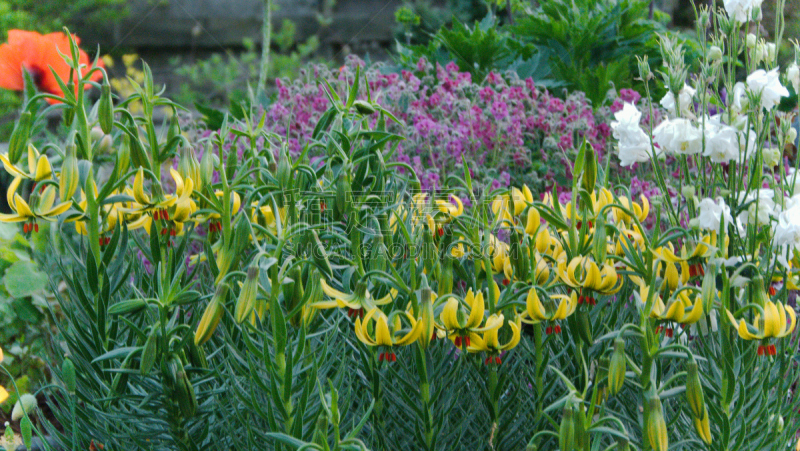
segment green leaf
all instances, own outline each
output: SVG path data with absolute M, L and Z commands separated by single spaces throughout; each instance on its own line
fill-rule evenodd
M 6 289 L 11 296 L 15 298 L 26 297 L 45 288 L 48 281 L 47 276 L 41 272 L 35 263 L 27 261 L 17 261 L 8 268 L 3 279 Z

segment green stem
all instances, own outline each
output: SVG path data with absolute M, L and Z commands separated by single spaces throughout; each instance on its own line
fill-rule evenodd
M 269 66 L 272 27 L 271 24 L 272 0 L 264 0 L 264 8 L 262 30 L 262 44 L 261 65 L 259 75 L 259 79 L 257 91 L 257 97 L 259 97 L 263 94 L 266 83 Z

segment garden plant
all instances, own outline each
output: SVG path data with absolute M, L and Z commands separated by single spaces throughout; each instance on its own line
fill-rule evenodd
M 774 48 L 779 44 L 747 31 L 760 17 L 759 2 L 730 0 L 721 9 L 697 8 L 697 36 L 703 56 L 689 66 L 681 43 L 666 35 L 659 41 L 663 70 L 654 74 L 645 56 L 637 66 L 645 100 L 626 92 L 618 102 L 606 136 L 592 133 L 594 117 L 589 106 L 582 128 L 535 125 L 559 99 L 512 74 L 487 72 L 485 81 L 451 67 L 421 65 L 396 76 L 424 86 L 410 115 L 394 78 L 354 61 L 337 75 L 316 74 L 291 86 L 278 83 L 278 102 L 265 108 L 253 101 L 205 133 L 188 133 L 180 118 L 184 108 L 162 95 L 147 64 L 126 99 L 113 95 L 101 58 L 92 61 L 70 34 L 65 73 L 53 71 L 51 86 L 21 69 L 17 80 L 26 93 L 25 106 L 1 161 L 13 179 L 6 196 L 11 210 L 0 221 L 19 224 L 26 238 L 49 233 L 59 269 L 50 275 L 61 310 L 51 352 L 52 382 L 39 390 L 49 394 L 54 421 L 44 418 L 33 404 L 18 403 L 23 438 L 50 435 L 61 449 L 490 450 L 795 450 L 800 413 L 796 295 L 800 281 L 800 159 L 783 153 L 797 141 L 792 114 L 777 109 L 782 99 L 800 90 L 799 65 L 777 68 Z M 494 112 L 529 118 L 537 140 L 569 140 L 569 152 L 547 156 L 566 166 L 564 177 L 531 188 L 523 179 L 492 184 L 483 165 L 510 160 L 520 141 L 472 141 L 447 128 L 471 123 L 457 90 Z M 465 148 L 419 162 L 397 156 L 442 135 Z M 31 131 L 56 112 L 63 116 L 69 133 L 41 140 Z M 652 193 L 634 195 L 624 172 L 632 168 L 652 186 Z M 434 182 L 425 171 L 426 160 L 447 166 Z M 512 98 L 518 110 L 504 112 L 490 96 Z M 424 119 L 447 130 L 437 135 L 422 135 Z M 490 130 L 512 139 L 514 120 Z M 155 109 L 173 113 L 157 124 Z M 565 108 L 582 109 L 581 95 Z M 667 93 L 651 99 L 651 88 Z

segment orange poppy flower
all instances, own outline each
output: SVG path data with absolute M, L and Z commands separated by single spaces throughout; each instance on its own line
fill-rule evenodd
M 50 68 L 66 83 L 70 74 L 70 68 L 59 53 L 70 55 L 70 44 L 69 37 L 62 32 L 58 32 L 42 35 L 34 31 L 10 30 L 8 34 L 8 42 L 0 45 L 0 88 L 20 91 L 24 89 L 24 82 L 23 69 L 29 72 L 37 87 L 41 91 L 63 97 L 63 93 Z M 82 75 L 86 74 L 91 67 L 91 63 L 86 52 L 79 50 L 79 63 L 84 66 L 82 70 Z M 95 82 L 103 76 L 100 72 L 94 72 L 91 78 Z M 47 98 L 48 103 L 58 103 L 57 101 Z M 76 43 L 80 44 L 80 39 L 73 35 Z M 98 66 L 103 66 L 102 60 L 98 60 Z M 79 78 L 75 73 L 75 84 Z

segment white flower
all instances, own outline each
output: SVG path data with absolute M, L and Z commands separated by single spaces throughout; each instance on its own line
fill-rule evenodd
M 703 136 L 699 129 L 693 126 L 689 120 L 682 118 L 665 120 L 653 130 L 653 140 L 667 153 L 681 155 L 690 155 L 699 154 L 702 150 L 702 140 Z
M 710 122 L 706 122 L 704 131 L 705 137 L 705 148 L 702 155 L 709 157 L 714 163 L 726 163 L 732 160 L 738 160 L 740 155 L 740 148 L 737 136 L 738 131 L 733 127 L 725 125 L 717 125 Z
M 761 225 L 769 224 L 770 220 L 774 213 L 775 206 L 774 197 L 774 191 L 770 189 L 761 189 L 748 193 L 745 191 L 740 191 L 738 201 L 741 206 L 749 203 L 746 210 L 740 212 L 738 216 L 739 221 L 743 223 Z
M 746 86 L 741 82 L 737 82 L 734 86 L 732 96 L 731 108 L 737 114 L 741 113 L 748 108 L 749 104 L 749 99 L 746 93 Z
M 796 203 L 791 207 L 778 215 L 778 221 L 775 227 L 774 234 L 774 241 L 776 246 L 791 245 L 800 251 L 800 203 Z
M 678 95 L 678 100 L 680 104 L 680 110 L 682 115 L 691 115 L 692 99 L 696 92 L 697 91 L 688 85 L 684 84 L 684 86 L 680 91 Z M 669 90 L 666 95 L 661 99 L 660 104 L 672 115 L 676 115 L 675 95 Z
M 626 102 L 621 110 L 615 114 L 616 121 L 611 123 L 611 127 L 613 131 L 613 135 L 619 142 L 619 152 L 620 164 L 623 166 L 629 166 L 635 163 L 650 161 L 651 144 L 649 139 L 639 125 L 641 114 L 634 105 Z
M 746 80 L 747 86 L 754 94 L 761 93 L 761 103 L 764 109 L 769 110 L 778 105 L 781 97 L 789 96 L 788 90 L 780 84 L 777 67 L 767 72 L 762 69 L 757 70 L 748 76 Z
M 699 211 L 698 220 L 698 224 L 701 229 L 712 231 L 719 231 L 721 222 L 726 226 L 732 223 L 733 219 L 730 213 L 730 209 L 722 198 L 718 197 L 715 201 L 709 198 L 702 199 L 698 207 Z
M 787 79 L 792 85 L 796 93 L 800 93 L 800 68 L 796 63 L 792 63 L 787 70 L 786 75 Z
M 764 167 L 773 168 L 779 165 L 781 161 L 782 154 L 780 150 L 776 147 L 772 147 L 763 149 L 762 154 Z
M 723 0 L 724 7 L 729 17 L 741 23 L 745 23 L 752 19 L 752 13 L 754 9 L 758 8 L 758 13 L 757 20 L 761 20 L 762 16 L 760 9 L 761 4 L 763 0 Z

